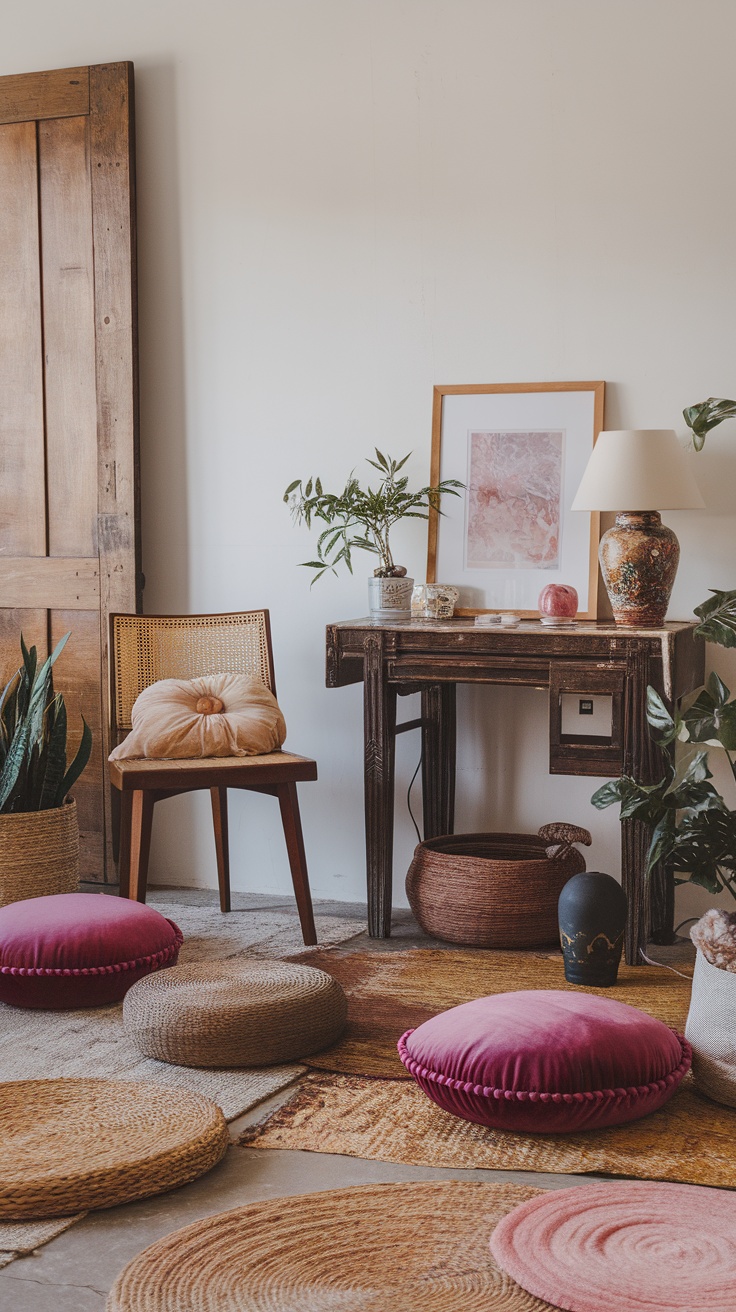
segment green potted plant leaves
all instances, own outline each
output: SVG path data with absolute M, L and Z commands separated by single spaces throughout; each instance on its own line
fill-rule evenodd
M 408 488 L 408 476 L 399 474 L 411 453 L 397 461 L 375 449 L 376 460 L 366 460 L 382 476 L 376 488 L 362 487 L 352 472 L 342 491 L 336 494 L 325 492 L 320 477 L 294 480 L 287 488 L 283 499 L 290 507 L 294 521 L 311 528 L 313 518 L 326 525 L 317 542 L 317 558 L 301 564 L 317 571 L 312 583 L 330 569 L 335 573 L 342 562 L 352 574 L 352 553 L 356 548 L 378 555 L 379 563 L 369 584 L 370 609 L 372 615 L 398 619 L 409 615 L 413 582 L 404 566 L 395 564 L 389 538 L 391 528 L 402 519 L 413 518 L 428 519 L 430 507 L 440 513 L 441 495 L 457 495 L 464 485 L 456 480 L 448 480 L 410 492 Z
M 63 696 L 54 692 L 52 668 L 70 636 L 66 633 L 48 659 L 39 667 L 36 647 L 28 650 L 21 635 L 22 664 L 0 695 L 0 905 L 35 896 L 76 890 L 79 877 L 79 839 L 76 804 L 68 795 L 89 760 L 92 743 L 91 731 L 84 720 L 81 742 L 73 761 L 67 766 L 67 715 Z
M 736 900 L 736 809 L 731 809 L 711 781 L 708 759 L 710 749 L 723 749 L 736 784 L 736 701 L 717 674 L 711 674 L 707 685 L 685 712 L 671 715 L 655 690 L 650 687 L 647 694 L 647 717 L 653 738 L 665 752 L 665 776 L 657 784 L 644 784 L 627 776 L 598 788 L 591 800 L 598 810 L 620 802 L 620 819 L 636 818 L 650 825 L 653 831 L 647 859 L 647 877 L 658 861 L 672 859 L 677 874 L 676 883 L 694 882 L 715 895 L 726 889 Z M 707 641 L 728 648 L 736 647 L 736 591 L 711 590 L 712 596 L 694 610 L 700 621 L 695 633 Z M 716 397 L 685 409 L 684 418 L 691 429 L 696 450 L 702 450 L 707 433 L 725 419 L 736 416 L 736 402 Z M 677 742 L 686 746 L 676 764 L 674 747 Z

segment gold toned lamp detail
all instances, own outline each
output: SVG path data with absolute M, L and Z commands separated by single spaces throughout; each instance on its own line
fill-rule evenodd
M 604 534 L 599 545 L 599 563 L 616 624 L 656 629 L 663 625 L 679 562 L 680 548 L 675 533 L 662 523 L 660 510 L 704 508 L 704 503 L 687 463 L 686 457 L 674 430 L 609 430 L 600 432 L 571 508 L 575 510 L 617 511 L 615 525 Z

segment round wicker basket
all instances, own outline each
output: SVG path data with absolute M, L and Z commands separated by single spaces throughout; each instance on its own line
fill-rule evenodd
M 571 876 L 586 870 L 585 859 L 573 842 L 591 843 L 590 834 L 584 829 L 559 823 L 543 827 L 538 835 L 481 833 L 441 836 L 418 844 L 407 875 L 406 890 L 410 906 L 421 928 L 428 934 L 443 941 L 487 948 L 515 948 L 541 946 L 558 942 L 557 905 L 560 892 Z
M 72 798 L 62 806 L 40 811 L 0 814 L 0 906 L 35 897 L 76 891 L 79 880 L 79 835 L 76 804 Z

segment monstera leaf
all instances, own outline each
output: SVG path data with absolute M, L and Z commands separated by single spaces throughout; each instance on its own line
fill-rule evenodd
M 674 851 L 674 862 L 676 870 L 686 872 L 689 879 L 678 879 L 679 883 L 694 882 L 713 894 L 726 889 L 736 896 L 734 885 L 736 878 L 736 812 L 729 810 L 723 805 L 685 816 L 679 825 Z
M 711 397 L 706 401 L 686 408 L 683 413 L 687 425 L 691 428 L 693 435 L 693 443 L 697 451 L 702 449 L 707 433 L 726 419 L 736 416 L 736 402 L 731 400 Z
M 712 596 L 694 610 L 701 622 L 695 630 L 696 635 L 704 637 L 706 641 L 727 647 L 736 647 L 736 590 L 726 591 L 711 589 Z

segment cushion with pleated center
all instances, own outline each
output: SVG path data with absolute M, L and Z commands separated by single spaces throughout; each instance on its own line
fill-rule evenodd
M 498 1128 L 546 1133 L 598 1128 L 635 1119 L 659 1108 L 676 1090 L 690 1064 L 690 1049 L 686 1041 L 658 1020 L 630 1006 L 611 999 L 559 990 L 528 990 L 480 998 L 437 1015 L 400 1039 L 400 1058 L 420 1086 L 440 1107 L 466 1119 Z
M 143 1054 L 176 1064 L 211 1068 L 267 1065 L 297 1060 L 332 1045 L 339 1037 L 346 1022 L 347 1002 L 340 984 L 324 971 L 278 960 L 236 959 L 176 967 L 141 982 L 127 994 L 123 1020 L 130 1037 Z

